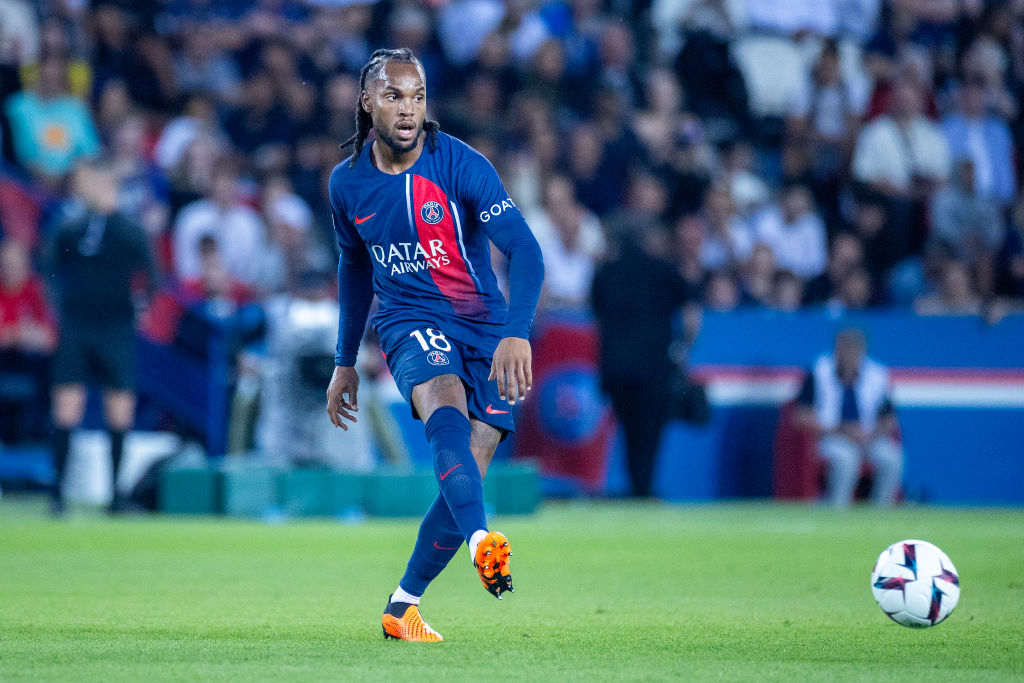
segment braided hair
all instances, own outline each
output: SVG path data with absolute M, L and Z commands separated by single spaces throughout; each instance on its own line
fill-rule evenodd
M 350 138 L 340 145 L 341 150 L 352 145 L 354 150 L 349 163 L 350 168 L 355 166 L 370 130 L 373 126 L 371 114 L 363 108 L 361 101 L 362 95 L 365 91 L 367 82 L 382 78 L 386 64 L 392 61 L 413 64 L 423 73 L 423 65 L 408 47 L 398 49 L 379 49 L 373 52 L 369 60 L 363 67 L 360 74 L 360 90 L 355 109 L 356 131 Z M 437 136 L 440 126 L 436 120 L 424 120 L 423 130 L 427 132 L 430 146 L 433 150 L 437 145 Z

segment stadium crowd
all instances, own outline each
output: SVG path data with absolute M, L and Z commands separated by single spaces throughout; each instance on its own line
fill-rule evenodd
M 39 272 L 45 270 L 47 243 L 75 205 L 69 177 L 80 160 L 101 155 L 111 160 L 120 182 L 120 210 L 140 224 L 151 240 L 164 290 L 185 305 L 225 319 L 279 294 L 302 291 L 312 273 L 330 273 L 336 258 L 326 181 L 354 127 L 359 69 L 376 46 L 411 47 L 425 65 L 433 119 L 492 159 L 543 246 L 547 273 L 542 309 L 587 308 L 593 273 L 624 233 L 642 234 L 647 250 L 673 263 L 688 284 L 687 299 L 719 312 L 754 306 L 786 311 L 821 305 L 836 311 L 898 306 L 926 315 L 967 314 L 993 319 L 1024 310 L 1024 202 L 1019 191 L 1016 150 L 1024 149 L 1024 3 L 1019 0 L 449 0 L 354 2 L 343 0 L 93 0 L 0 0 L 0 230 L 5 246 L 0 261 L 0 348 L 38 355 L 53 348 L 53 316 L 42 303 Z M 174 338 L 177 318 L 155 305 L 146 324 L 155 337 Z

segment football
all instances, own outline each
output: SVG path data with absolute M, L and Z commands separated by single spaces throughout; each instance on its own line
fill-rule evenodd
M 874 566 L 871 577 L 871 588 L 876 601 L 886 615 L 899 624 L 913 628 L 926 628 L 941 623 L 950 615 L 958 602 L 960 593 L 959 577 L 956 569 L 947 555 L 935 545 L 921 540 L 909 539 L 892 544 L 882 552 Z

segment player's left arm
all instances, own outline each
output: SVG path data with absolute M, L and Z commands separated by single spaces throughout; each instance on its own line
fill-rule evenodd
M 542 287 L 544 274 L 543 257 L 538 243 L 519 210 L 503 186 L 493 166 L 480 154 L 470 150 L 463 166 L 461 199 L 464 206 L 472 208 L 478 224 L 486 233 L 491 241 L 509 260 L 509 305 L 502 338 L 494 352 L 489 380 L 496 380 L 500 397 L 511 404 L 526 397 L 527 392 L 532 386 L 532 353 L 529 336 Z

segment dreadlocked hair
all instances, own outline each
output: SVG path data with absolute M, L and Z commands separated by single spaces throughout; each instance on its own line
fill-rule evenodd
M 409 48 L 379 49 L 373 52 L 369 60 L 363 67 L 360 73 L 360 93 L 356 100 L 355 113 L 356 131 L 350 138 L 340 145 L 341 150 L 353 145 L 353 152 L 349 162 L 350 169 L 355 166 L 370 130 L 373 126 L 371 115 L 362 107 L 361 98 L 366 88 L 366 83 L 381 77 L 387 63 L 392 61 L 413 64 L 423 73 L 423 65 Z M 422 129 L 428 133 L 428 140 L 432 150 L 437 147 L 437 135 L 440 130 L 440 125 L 436 120 L 425 120 Z

